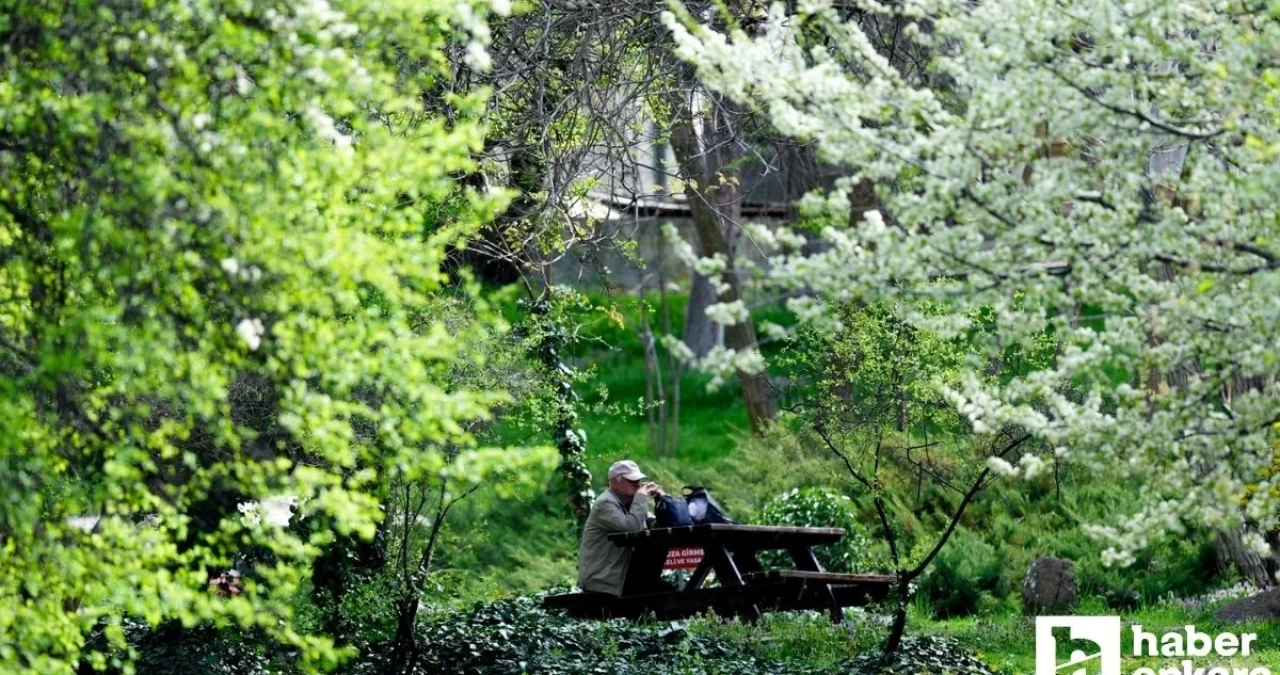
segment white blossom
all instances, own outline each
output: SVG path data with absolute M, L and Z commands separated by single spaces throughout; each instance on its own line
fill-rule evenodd
M 246 96 L 252 92 L 254 84 L 246 72 L 242 67 L 236 66 L 236 81 L 235 79 L 236 92 L 241 96 Z
M 742 299 L 725 303 L 714 303 L 706 308 L 706 315 L 714 321 L 724 325 L 734 325 L 749 320 L 749 311 Z
M 1024 455 L 1019 462 L 1019 468 L 1022 476 L 1027 479 L 1035 478 L 1045 470 L 1046 464 L 1042 458 L 1037 455 L 1028 453 Z
M 684 341 L 673 335 L 669 334 L 663 334 L 660 339 L 661 344 L 672 353 L 677 360 L 682 363 L 690 363 L 694 362 L 696 358 L 693 352 Z
M 766 365 L 763 357 L 758 350 L 754 349 L 738 352 L 734 355 L 733 364 L 736 371 L 750 375 L 757 375 L 765 371 Z
M 806 239 L 801 235 L 786 227 L 779 227 L 775 233 L 774 238 L 779 246 L 785 249 L 789 249 L 794 250 L 802 248 L 806 243 Z
M 744 233 L 762 252 L 767 253 L 774 252 L 777 248 L 777 241 L 772 230 L 768 226 L 758 223 L 745 223 L 742 228 Z
M 692 267 L 697 263 L 698 257 L 691 244 L 682 238 L 673 223 L 667 222 L 662 225 L 663 239 L 672 246 L 675 256 L 686 265 Z
M 282 528 L 287 527 L 299 503 L 298 497 L 294 495 L 270 496 L 259 501 L 249 501 L 238 503 L 237 508 L 242 515 L 242 521 L 251 526 L 256 527 L 264 524 L 271 527 Z
M 987 466 L 995 473 L 1004 476 L 1017 476 L 1018 470 L 1007 461 L 999 457 L 992 456 L 987 459 Z
M 467 65 L 477 71 L 486 72 L 492 68 L 492 60 L 490 55 L 484 44 L 477 41 L 472 41 L 467 44 L 465 58 Z
M 312 126 L 313 131 L 319 139 L 331 143 L 341 152 L 348 155 L 352 150 L 352 137 L 339 131 L 333 118 L 313 104 L 306 109 L 306 115 Z
M 1243 542 L 1245 547 L 1261 556 L 1267 557 L 1273 554 L 1270 545 L 1260 533 L 1250 530 L 1243 535 Z
M 981 377 L 985 363 L 966 364 L 959 383 L 937 382 L 946 399 L 981 434 L 1018 427 L 1072 462 L 1150 487 L 1134 497 L 1136 514 L 1119 522 L 1091 525 L 1089 534 L 1107 543 L 1106 564 L 1130 564 L 1137 550 L 1192 523 L 1238 528 L 1247 514 L 1263 532 L 1280 525 L 1280 508 L 1264 475 L 1274 458 L 1280 353 L 1280 223 L 1274 199 L 1280 191 L 1280 129 L 1271 113 L 1276 88 L 1249 77 L 1277 62 L 1277 32 L 1269 12 L 1242 13 L 1216 0 L 1073 0 L 1057 12 L 1024 0 L 913 0 L 902 4 L 862 3 L 905 24 L 901 37 L 918 43 L 928 62 L 904 72 L 875 49 L 875 42 L 827 0 L 806 0 L 796 6 L 806 21 L 794 21 L 776 4 L 762 32 L 719 34 L 687 14 L 663 12 L 679 57 L 695 64 L 701 83 L 729 98 L 754 102 L 783 134 L 814 143 L 822 161 L 856 169 L 857 175 L 799 201 L 801 215 L 820 224 L 823 245 L 805 253 L 805 237 L 787 228 L 746 231 L 770 256 L 767 286 L 802 295 L 787 301 L 801 323 L 827 330 L 839 328 L 834 309 L 853 300 L 884 302 L 911 324 L 946 339 L 963 337 L 986 355 L 1053 342 L 1053 362 L 998 380 Z M 880 205 L 849 227 L 849 195 L 860 180 L 894 188 L 876 191 Z M 1002 460 L 990 466 L 995 473 L 1032 476 L 1044 469 L 1042 457 L 1026 455 L 1016 467 Z M 948 311 L 927 315 L 912 309 L 919 299 L 934 299 Z M 707 366 L 719 373 L 736 355 L 719 352 Z M 1248 485 L 1254 488 L 1243 510 L 1237 501 Z M 979 313 L 991 324 L 974 331 Z
M 727 260 L 721 253 L 715 253 L 713 256 L 700 258 L 694 261 L 693 268 L 697 273 L 708 277 L 722 274 L 727 268 Z
M 251 319 L 247 318 L 240 321 L 237 325 L 236 330 L 238 334 L 248 347 L 250 351 L 255 351 L 261 346 L 261 338 L 265 332 L 264 327 L 260 319 Z
M 762 323 L 761 328 L 762 333 L 770 338 L 779 340 L 788 338 L 791 332 L 785 327 L 776 323 L 767 321 Z
M 863 226 L 865 235 L 874 236 L 878 235 L 884 231 L 885 225 L 882 215 L 879 210 L 871 210 L 863 213 Z

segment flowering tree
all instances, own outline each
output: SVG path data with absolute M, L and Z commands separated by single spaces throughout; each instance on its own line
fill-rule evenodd
M 473 57 L 483 57 L 481 4 L 398 2 L 192 2 L 5 3 L 0 56 L 0 436 L 0 670 L 9 673 L 70 673 L 82 666 L 105 667 L 124 646 L 122 620 L 235 623 L 295 644 L 304 664 L 329 663 L 337 655 L 329 642 L 294 632 L 290 602 L 307 564 L 336 533 L 370 536 L 381 516 L 378 500 L 390 477 L 408 481 L 433 471 L 474 478 L 498 465 L 547 460 L 546 454 L 478 448 L 464 424 L 487 415 L 500 393 L 447 385 L 447 374 L 495 325 L 485 320 L 443 325 L 461 293 L 441 294 L 443 249 L 501 206 L 491 197 L 457 191 L 451 175 L 466 170 L 481 141 L 477 100 L 446 96 L 449 116 L 422 109 L 445 70 L 440 48 L 454 37 L 470 41 Z M 231 593 L 215 593 L 207 586 L 245 549 L 266 551 Z M 281 498 L 295 503 L 311 525 L 305 535 L 282 527 Z M 80 654 L 89 634 L 105 636 L 113 650 Z M 236 505 L 263 498 L 274 506 L 245 518 Z
M 716 33 L 682 10 L 666 15 L 683 57 L 695 64 L 703 81 L 731 98 L 760 106 L 783 132 L 817 143 L 824 158 L 847 166 L 852 174 L 837 190 L 804 199 L 805 213 L 824 225 L 825 250 L 806 255 L 795 233 L 754 230 L 755 241 L 774 251 L 768 284 L 806 293 L 791 305 L 810 325 L 836 327 L 840 303 L 864 298 L 887 302 L 903 321 L 942 336 L 966 337 L 978 348 L 957 381 L 934 383 L 979 436 L 1019 428 L 1073 461 L 1144 486 L 1135 518 L 1091 527 L 1108 545 L 1106 560 L 1127 563 L 1134 551 L 1195 521 L 1229 529 L 1248 523 L 1247 544 L 1265 550 L 1261 535 L 1279 520 L 1268 468 L 1279 410 L 1275 378 L 1280 350 L 1280 224 L 1273 201 L 1280 179 L 1275 92 L 1280 25 L 1266 4 L 1227 0 L 1080 0 L 1052 5 L 1021 0 L 917 0 L 906 2 L 804 0 L 789 14 L 776 5 L 763 28 Z M 1048 337 L 1055 345 L 1052 363 L 994 381 L 982 372 L 1010 346 L 1029 348 Z M 880 208 L 859 219 L 850 219 L 850 193 L 873 184 Z M 949 309 L 938 316 L 917 311 L 922 297 Z M 1015 476 L 1025 468 L 993 458 L 991 469 Z M 752 363 L 750 355 L 721 356 L 719 362 Z

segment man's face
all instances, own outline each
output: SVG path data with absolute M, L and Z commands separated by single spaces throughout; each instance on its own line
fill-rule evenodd
M 625 500 L 633 499 L 639 488 L 642 482 L 638 480 L 634 481 L 621 477 L 610 480 L 611 489 L 621 498 Z

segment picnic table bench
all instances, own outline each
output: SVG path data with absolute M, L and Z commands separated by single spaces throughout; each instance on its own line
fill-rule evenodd
M 813 552 L 812 546 L 833 543 L 845 536 L 844 529 L 722 524 L 697 525 L 649 529 L 609 535 L 615 545 L 633 548 L 621 597 L 592 593 L 577 593 L 546 596 L 543 607 L 564 610 L 571 615 L 586 618 L 626 617 L 633 618 L 651 614 L 659 619 L 683 618 L 710 610 L 724 616 L 740 616 L 754 622 L 766 611 L 828 610 L 833 623 L 843 621 L 843 607 L 863 605 L 886 598 L 896 577 L 889 575 L 844 574 L 824 571 Z M 700 547 L 704 555 L 684 587 L 675 591 L 664 589 L 659 581 L 670 550 Z M 756 554 L 766 550 L 787 550 L 795 569 L 765 569 Z M 706 577 L 714 570 L 720 588 L 703 588 Z

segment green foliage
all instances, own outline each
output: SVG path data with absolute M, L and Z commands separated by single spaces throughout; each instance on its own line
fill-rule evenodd
M 123 619 L 254 628 L 290 645 L 307 668 L 333 663 L 340 654 L 326 640 L 300 634 L 293 625 L 293 598 L 310 562 L 335 534 L 372 535 L 386 483 L 444 472 L 468 481 L 511 463 L 545 464 L 545 453 L 478 448 L 470 429 L 507 397 L 501 392 L 452 386 L 456 365 L 475 359 L 467 347 L 504 328 L 466 285 L 442 294 L 444 248 L 491 216 L 502 200 L 459 190 L 453 180 L 481 146 L 480 99 L 449 98 L 450 116 L 422 111 L 422 96 L 448 74 L 441 47 L 467 35 L 452 26 L 473 21 L 469 4 L 398 2 L 280 3 L 197 0 L 179 3 L 4 3 L 6 39 L 0 90 L 0 446 L 0 669 L 7 673 L 69 673 L 76 669 L 84 639 L 99 625 L 111 648 L 89 652 L 85 666 L 106 667 L 127 658 Z M 240 518 L 238 503 L 270 496 L 294 498 L 310 526 L 304 532 Z M 207 582 L 244 553 L 250 568 L 238 596 L 212 594 Z M 69 516 L 102 515 L 90 532 L 68 524 Z
M 242 633 L 234 629 L 219 630 L 206 625 L 188 629 L 175 621 L 153 629 L 134 621 L 125 621 L 125 637 L 138 654 L 136 666 L 139 672 L 149 675 L 268 675 L 288 666 L 291 660 L 285 650 L 272 644 L 268 650 L 264 647 L 261 633 L 252 632 Z M 105 640 L 90 638 L 89 647 L 102 646 Z
M 852 638 L 847 629 L 830 625 L 822 615 L 768 616 L 762 628 L 723 623 L 711 618 L 679 622 L 579 621 L 538 610 L 539 596 L 525 596 L 434 616 L 425 623 L 426 652 L 417 672 L 444 675 L 506 675 L 529 674 L 582 675 L 600 673 L 643 673 L 657 675 L 689 675 L 705 673 L 720 675 L 813 675 L 836 672 L 859 674 L 881 672 L 867 640 Z M 981 664 L 948 642 L 910 639 L 900 662 L 912 668 L 942 664 L 958 673 L 986 673 Z M 356 673 L 374 673 L 381 664 L 376 657 L 363 662 Z M 892 673 L 945 672 L 940 670 L 901 670 L 895 665 Z M 831 658 L 818 658 L 817 650 Z M 870 625 L 858 625 L 860 633 Z
M 883 663 L 878 654 L 869 653 L 853 659 L 849 672 L 866 673 L 879 673 L 895 675 L 991 675 L 993 671 L 987 664 L 962 648 L 953 640 L 931 636 L 912 636 L 904 639 L 900 649 L 889 663 Z
M 426 650 L 418 672 L 426 674 L 499 675 L 530 673 L 565 675 L 582 675 L 598 673 L 651 673 L 657 675 L 692 673 L 764 673 L 783 672 L 724 641 L 704 636 L 691 636 L 678 625 L 648 625 L 622 621 L 596 622 L 567 619 L 538 610 L 538 596 L 527 596 L 432 617 L 424 630 Z M 367 663 L 368 672 L 377 672 L 376 659 Z
M 1187 536 L 1141 553 L 1129 567 L 1103 565 L 1101 555 L 1103 544 L 1089 537 L 1081 526 L 1133 508 L 1131 493 L 1137 487 L 1122 482 L 1098 481 L 1081 470 L 1062 469 L 1060 493 L 1049 480 L 1033 481 L 1029 486 L 1006 482 L 997 483 L 973 506 L 935 562 L 932 570 L 922 578 L 916 603 L 935 618 L 975 615 L 987 616 L 1005 606 L 1020 607 L 1020 594 L 1025 574 L 1035 558 L 1053 556 L 1073 561 L 1080 597 L 1097 599 L 1110 612 L 1128 611 L 1171 597 L 1191 597 L 1226 583 L 1228 579 L 1218 571 L 1213 532 L 1192 528 Z M 941 527 L 941 521 L 925 517 L 932 527 Z
M 480 493 L 458 505 L 447 524 L 435 567 L 440 570 L 459 570 L 461 584 L 471 593 L 487 594 L 490 589 L 499 589 L 503 592 L 534 592 L 552 585 L 573 582 L 577 573 L 577 539 L 564 487 L 557 477 L 547 484 L 501 500 L 490 494 Z
M 703 635 L 723 640 L 766 661 L 801 664 L 825 672 L 845 672 L 840 669 L 852 658 L 881 647 L 885 632 L 885 623 L 881 617 L 857 608 L 846 609 L 845 624 L 833 625 L 825 612 L 813 611 L 785 613 L 766 613 L 758 623 L 725 622 L 711 614 L 688 621 L 690 634 Z
M 867 572 L 872 566 L 869 559 L 870 540 L 849 497 L 821 488 L 794 488 L 789 491 L 777 496 L 764 506 L 759 517 L 760 524 L 814 527 L 833 527 L 846 529 L 846 535 L 838 543 L 815 547 L 814 551 L 821 565 L 829 571 L 846 572 Z M 768 562 L 774 565 L 782 562 L 782 557 L 776 551 L 768 553 L 779 559 Z
M 1033 482 L 1031 486 L 1008 485 L 992 491 L 989 501 L 977 506 L 968 526 L 998 551 L 998 555 L 1004 562 L 1004 577 L 998 587 L 998 595 L 1019 593 L 1023 577 L 1034 558 L 1050 555 L 1073 560 L 1080 596 L 1102 598 L 1113 611 L 1125 611 L 1160 600 L 1167 596 L 1186 597 L 1202 593 L 1226 582 L 1219 569 L 1213 544 L 1216 534 L 1202 528 L 1189 528 L 1187 535 L 1138 554 L 1130 566 L 1104 565 L 1101 557 L 1102 543 L 1090 537 L 1081 526 L 1133 510 L 1132 492 L 1139 486 L 1125 481 L 1100 481 L 1081 470 L 1063 469 L 1061 494 L 1054 490 L 1051 481 Z
M 946 618 L 977 613 L 983 598 L 995 593 L 1005 571 L 1004 563 L 993 546 L 967 530 L 959 530 L 951 538 L 920 582 L 918 592 L 929 604 L 935 617 Z
M 840 330 L 832 332 L 804 329 L 779 357 L 780 365 L 804 375 L 810 387 L 804 392 L 815 404 L 834 433 L 856 429 L 896 429 L 901 433 L 944 435 L 964 435 L 968 427 L 954 411 L 945 409 L 938 387 L 956 384 L 962 362 L 975 356 L 965 341 L 957 339 L 944 340 L 932 331 L 920 329 L 899 319 L 888 306 L 845 303 L 839 313 Z M 922 302 L 914 309 L 928 316 L 943 312 L 940 305 Z

